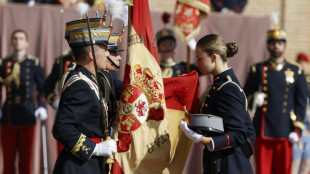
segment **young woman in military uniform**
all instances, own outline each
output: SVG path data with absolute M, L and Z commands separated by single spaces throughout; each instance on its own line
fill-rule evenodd
M 207 91 L 203 93 L 200 99 L 200 112 L 202 113 L 215 115 L 223 118 L 224 134 L 218 136 L 206 137 L 195 132 L 188 128 L 187 123 L 182 121 L 180 123 L 181 128 L 186 135 L 196 143 L 207 145 L 204 150 L 203 161 L 204 173 L 208 174 L 219 173 L 230 173 L 247 174 L 252 173 L 252 168 L 249 159 L 252 153 L 246 152 L 254 141 L 255 136 L 254 129 L 247 111 L 247 101 L 244 93 L 240 86 L 239 82 L 232 69 L 228 65 L 228 59 L 236 54 L 238 50 L 236 43 L 226 43 L 223 38 L 214 34 L 204 36 L 198 42 L 196 48 L 196 65 L 200 70 L 203 75 L 211 74 L 213 77 L 213 85 L 209 86 Z

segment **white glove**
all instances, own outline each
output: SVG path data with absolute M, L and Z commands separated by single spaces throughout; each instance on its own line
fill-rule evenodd
M 203 135 L 201 135 L 195 132 L 188 128 L 187 123 L 184 121 L 180 121 L 180 126 L 183 131 L 187 137 L 193 141 L 195 143 L 196 143 L 200 142 L 203 137 Z
M 298 142 L 299 140 L 299 138 L 296 132 L 291 132 L 289 135 L 289 141 L 293 144 Z
M 96 144 L 95 148 L 92 155 L 99 156 L 104 156 L 108 157 L 117 152 L 117 146 L 115 141 L 113 140 L 109 140 Z
M 55 99 L 52 104 L 52 107 L 57 110 L 58 109 L 60 100 L 59 99 Z
M 254 97 L 254 101 L 257 106 L 261 107 L 263 104 L 265 96 L 265 94 L 261 92 L 255 92 Z
M 35 116 L 38 120 L 39 119 L 43 121 L 46 120 L 48 115 L 47 114 L 47 110 L 43 107 L 40 106 L 37 110 L 36 108 L 35 115 Z

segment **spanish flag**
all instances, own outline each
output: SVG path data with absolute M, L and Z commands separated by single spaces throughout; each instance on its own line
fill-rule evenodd
M 162 170 L 168 165 L 170 158 L 170 144 L 166 107 L 165 103 L 163 82 L 158 60 L 156 44 L 156 40 L 154 36 L 148 1 L 146 0 L 133 0 L 133 6 L 129 7 L 128 34 L 128 47 L 127 56 L 123 86 L 120 102 L 120 108 L 118 116 L 117 133 L 113 137 L 118 139 L 117 146 L 118 152 L 115 156 L 115 160 L 110 173 L 158 173 L 162 173 Z
M 133 173 L 137 174 L 182 173 L 191 145 L 191 141 L 184 135 L 179 126 L 179 120 L 189 120 L 184 111 L 183 105 L 189 110 L 194 110 L 192 106 L 198 106 L 198 74 L 194 72 L 186 75 L 175 78 L 168 78 L 163 81 L 157 55 L 156 41 L 153 32 L 148 0 L 133 0 L 133 6 L 129 8 L 128 43 L 128 48 L 124 79 L 119 112 L 115 129 L 116 133 L 111 137 L 118 139 L 117 144 L 118 151 L 111 169 L 111 174 L 129 174 Z

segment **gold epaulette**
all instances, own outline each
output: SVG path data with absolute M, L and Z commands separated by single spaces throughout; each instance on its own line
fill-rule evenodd
M 35 61 L 35 66 L 38 66 L 39 64 L 39 58 L 36 57 L 31 55 L 26 56 L 29 57 L 27 58 Z
M 252 72 L 256 73 L 256 66 L 259 64 L 263 64 L 265 62 L 263 61 L 259 62 L 258 62 L 252 65 L 251 70 L 252 68 Z

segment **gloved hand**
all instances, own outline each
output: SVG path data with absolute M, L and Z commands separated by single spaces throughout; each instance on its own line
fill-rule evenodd
M 187 123 L 184 121 L 180 121 L 180 126 L 183 131 L 188 138 L 192 140 L 193 140 L 194 143 L 196 143 L 200 142 L 203 137 L 203 135 L 197 133 L 188 128 Z
M 103 156 L 108 157 L 117 152 L 117 146 L 115 141 L 113 140 L 109 140 L 96 144 L 95 148 L 92 155 L 99 156 Z
M 56 111 L 58 109 L 60 100 L 59 99 L 55 99 L 52 104 L 52 106 Z
M 37 110 L 36 108 L 35 115 L 35 116 L 38 120 L 39 119 L 43 121 L 47 119 L 48 115 L 47 114 L 47 110 L 43 107 L 40 106 Z
M 257 106 L 261 107 L 263 104 L 265 96 L 265 94 L 261 92 L 255 92 L 254 95 L 254 102 L 255 102 Z
M 298 142 L 299 140 L 299 138 L 296 132 L 291 132 L 289 135 L 289 141 L 293 144 Z

